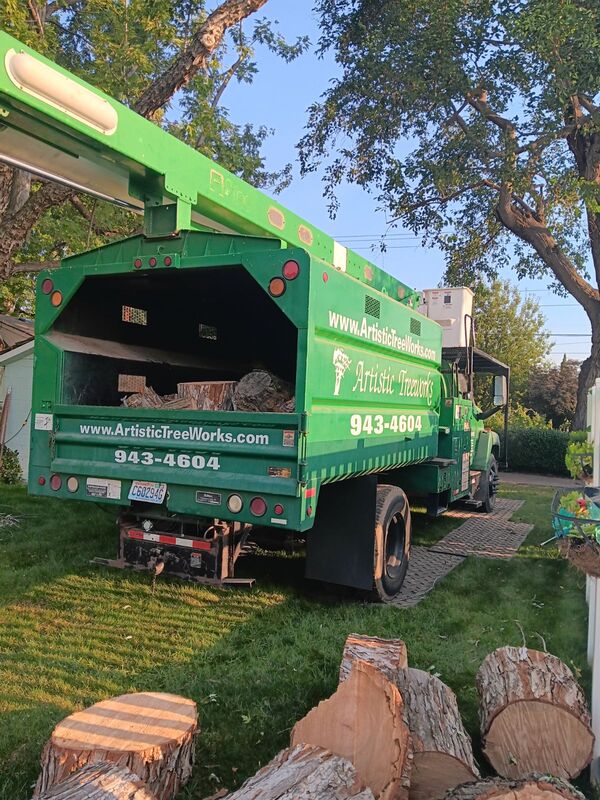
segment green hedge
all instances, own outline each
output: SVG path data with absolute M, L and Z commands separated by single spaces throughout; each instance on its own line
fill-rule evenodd
M 508 430 L 508 462 L 510 471 L 526 472 L 562 476 L 568 476 L 565 461 L 566 450 L 569 439 L 569 433 L 561 430 L 546 428 L 514 428 Z

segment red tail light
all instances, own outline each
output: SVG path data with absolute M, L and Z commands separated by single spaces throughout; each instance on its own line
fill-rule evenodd
M 43 294 L 48 295 L 51 293 L 54 287 L 52 279 L 47 278 L 42 281 L 41 288 Z
M 300 266 L 296 261 L 290 260 L 283 265 L 282 271 L 283 275 L 286 279 L 290 281 L 296 279 L 300 272 Z
M 149 259 L 149 263 L 150 267 L 155 267 L 157 264 L 157 260 L 154 256 Z
M 168 267 L 172 265 L 172 259 L 170 256 L 166 256 L 164 259 L 164 265 Z
M 263 498 L 256 497 L 251 500 L 250 505 L 250 510 L 253 515 L 258 517 L 262 517 L 266 513 L 267 505 Z
M 46 482 L 46 478 L 43 476 L 39 476 L 38 480 L 38 484 L 41 486 L 44 486 Z
M 50 486 L 52 490 L 57 491 L 61 488 L 62 484 L 62 479 L 59 475 L 55 474 L 50 477 Z
M 140 269 L 142 266 L 142 259 L 138 258 L 137 257 L 134 261 L 134 268 L 136 269 Z
M 280 504 L 276 504 L 274 507 L 274 511 L 277 516 L 282 515 L 284 512 L 284 507 Z

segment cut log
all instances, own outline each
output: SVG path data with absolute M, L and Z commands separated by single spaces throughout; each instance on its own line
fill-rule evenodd
M 271 373 L 264 370 L 254 370 L 240 379 L 236 386 L 233 395 L 233 403 L 235 410 L 250 412 L 272 412 L 289 413 L 294 410 L 292 404 L 294 393 L 293 386 Z
M 356 634 L 350 634 L 346 639 L 340 667 L 339 679 L 340 683 L 348 678 L 354 661 L 359 660 L 369 663 L 395 684 L 397 682 L 398 671 L 405 671 L 408 667 L 406 644 L 401 640 L 389 640 Z
M 350 761 L 321 748 L 302 744 L 281 752 L 254 776 L 248 779 L 240 789 L 227 796 L 227 800 L 305 800 L 374 800 L 372 792 L 361 784 L 356 770 Z
M 584 795 L 563 780 L 547 776 L 533 776 L 525 779 L 513 781 L 499 778 L 486 780 L 464 785 L 447 794 L 445 800 L 585 800 Z
M 445 797 L 446 792 L 462 784 L 479 779 L 480 775 L 473 756 L 471 741 L 463 725 L 455 694 L 442 681 L 426 672 L 412 668 L 406 671 L 399 671 L 397 684 L 405 703 L 405 717 L 412 737 L 413 757 L 410 790 L 410 800 L 439 800 Z
M 40 773 L 33 798 L 40 798 L 52 787 L 86 764 L 108 761 L 127 767 L 143 781 L 157 800 L 166 800 L 173 797 L 185 783 L 191 774 L 194 758 L 194 734 L 197 729 L 197 710 L 193 701 L 170 694 L 156 693 L 139 693 L 124 695 L 100 702 L 83 711 L 74 713 L 56 726 L 42 753 Z
M 397 688 L 374 667 L 362 661 L 355 661 L 349 678 L 340 684 L 336 692 L 313 709 L 293 727 L 291 735 L 291 746 L 303 743 L 322 747 L 352 761 L 362 783 L 370 788 L 375 796 L 387 800 L 406 800 L 408 796 L 410 771 L 410 734 L 403 718 L 403 701 Z
M 232 398 L 234 389 L 236 385 L 236 381 L 203 381 L 201 382 L 194 382 L 180 383 L 177 385 L 179 397 L 190 402 L 190 408 L 201 410 L 233 410 Z
M 591 761 L 594 741 L 589 711 L 584 694 L 569 668 L 555 656 L 526 648 L 503 647 L 490 654 L 481 665 L 477 675 L 477 687 L 480 698 L 480 714 L 484 753 L 496 771 L 506 778 L 523 778 L 535 773 L 550 774 L 565 779 L 575 778 Z
M 100 762 L 87 765 L 73 773 L 65 780 L 55 785 L 39 796 L 38 800 L 85 800 L 89 798 L 96 800 L 156 800 L 142 780 L 127 768 L 110 762 Z

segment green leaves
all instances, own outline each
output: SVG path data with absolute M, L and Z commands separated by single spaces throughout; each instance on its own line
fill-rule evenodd
M 589 237 L 581 219 L 600 204 L 600 150 L 594 137 L 600 137 L 600 109 L 593 103 L 600 91 L 600 7 L 592 0 L 445 0 L 437 4 L 429 1 L 320 0 L 317 6 L 322 22 L 321 51 L 331 50 L 339 66 L 339 75 L 310 111 L 307 133 L 299 144 L 303 171 L 324 168 L 325 188 L 334 212 L 336 186 L 346 180 L 369 188 L 392 217 L 444 250 L 451 275 L 460 266 L 464 273 L 491 275 L 511 260 L 522 274 L 540 275 L 553 268 L 533 253 L 527 236 L 515 252 L 514 239 L 496 218 L 501 188 L 506 189 L 512 209 L 529 228 L 543 222 L 575 270 L 582 268 L 589 255 Z

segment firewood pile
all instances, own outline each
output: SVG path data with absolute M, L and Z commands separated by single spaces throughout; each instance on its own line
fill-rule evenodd
M 571 671 L 554 656 L 525 648 L 503 647 L 488 655 L 477 674 L 483 751 L 500 777 L 482 780 L 474 758 L 471 741 L 464 727 L 455 694 L 437 676 L 409 667 L 405 642 L 351 634 L 344 647 L 336 692 L 308 712 L 292 729 L 289 745 L 233 793 L 219 792 L 227 800 L 491 800 L 585 800 L 567 781 L 580 773 L 592 758 L 593 737 L 586 700 Z M 33 799 L 39 800 L 171 800 L 191 776 L 194 762 L 194 739 L 198 732 L 196 704 L 185 698 L 159 693 L 138 693 L 105 700 L 58 723 L 42 753 L 42 768 Z
M 203 381 L 178 383 L 176 394 L 159 395 L 151 386 L 147 386 L 143 376 L 119 375 L 119 391 L 132 391 L 123 397 L 121 405 L 131 408 L 148 408 L 170 410 L 208 410 L 260 412 L 293 413 L 295 409 L 294 387 L 266 370 L 254 370 L 237 381 Z

